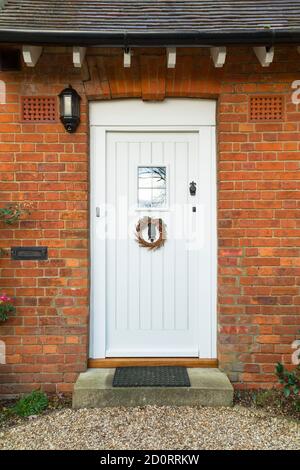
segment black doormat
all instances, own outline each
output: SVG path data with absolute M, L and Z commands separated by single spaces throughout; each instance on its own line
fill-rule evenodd
M 185 367 L 175 366 L 157 366 L 145 367 L 138 366 L 134 367 L 118 367 L 116 369 L 113 381 L 113 387 L 190 387 L 190 382 L 187 370 Z

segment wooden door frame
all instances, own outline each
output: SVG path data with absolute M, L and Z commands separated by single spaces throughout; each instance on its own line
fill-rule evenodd
M 126 357 L 127 358 L 115 358 L 93 359 L 88 359 L 88 368 L 111 368 L 131 366 L 182 366 L 191 368 L 195 368 L 199 367 L 204 368 L 218 368 L 218 359 L 207 359 L 191 358 L 183 357 L 161 358 L 146 358 L 144 357 L 140 358 L 134 357 L 130 358 Z
M 140 122 L 137 126 L 133 121 L 124 127 L 116 118 L 116 125 L 112 125 L 112 117 L 106 115 L 108 124 L 99 122 L 96 106 L 101 103 L 90 103 L 91 114 L 90 131 L 90 224 L 91 230 L 90 239 L 91 265 L 90 328 L 90 352 L 89 367 L 115 367 L 119 365 L 141 365 L 146 363 L 150 365 L 179 364 L 191 367 L 216 367 L 216 327 L 217 253 L 216 214 L 216 160 L 215 137 L 215 101 L 209 101 L 214 109 L 214 119 L 212 124 L 212 117 L 205 116 L 204 122 L 211 120 L 208 124 L 193 125 L 189 122 L 182 125 L 168 125 L 164 123 L 154 126 L 141 122 L 141 115 L 133 119 Z M 105 162 L 106 158 L 99 158 L 99 154 L 106 156 L 106 141 L 108 132 L 193 132 L 200 134 L 202 127 L 211 127 L 211 137 L 210 148 L 211 154 L 210 169 L 212 181 L 210 198 L 212 203 L 211 226 L 212 247 L 211 260 L 211 284 L 212 290 L 210 323 L 211 339 L 211 358 L 199 358 L 105 358 L 106 344 L 106 261 L 105 228 L 106 173 Z M 199 104 L 199 114 L 204 113 L 201 109 L 201 103 L 205 102 L 207 108 L 208 100 L 187 100 Z M 100 217 L 95 217 L 96 207 L 100 207 Z M 96 266 L 94 259 L 100 259 L 104 261 Z M 98 280 L 97 290 L 94 286 L 96 275 Z M 101 244 L 94 234 L 100 234 Z M 131 101 L 137 102 L 141 100 L 123 100 L 127 103 Z M 184 120 L 180 114 L 177 120 Z M 126 116 L 123 116 L 123 121 L 126 121 Z M 97 183 L 94 179 L 97 174 Z

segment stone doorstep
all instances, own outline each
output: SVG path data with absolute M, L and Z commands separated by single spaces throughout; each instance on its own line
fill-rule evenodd
M 188 368 L 191 387 L 134 387 L 130 388 L 122 387 L 112 387 L 112 383 L 115 369 L 98 369 L 94 368 L 80 374 L 75 385 L 73 395 L 73 408 L 94 408 L 124 406 L 130 407 L 139 406 L 154 405 L 161 406 L 165 405 L 176 406 L 231 406 L 233 402 L 233 388 L 226 374 L 215 368 Z

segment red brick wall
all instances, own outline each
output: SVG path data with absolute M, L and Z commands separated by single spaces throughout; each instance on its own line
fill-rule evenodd
M 300 78 L 299 56 L 295 48 L 277 47 L 274 62 L 268 69 L 261 68 L 251 48 L 230 48 L 224 69 L 214 69 L 206 49 L 179 49 L 175 70 L 166 69 L 164 50 L 135 50 L 131 69 L 123 69 L 121 50 L 92 50 L 82 70 L 74 69 L 71 62 L 71 50 L 63 52 L 48 48 L 34 69 L 24 67 L 21 73 L 3 73 L 0 77 L 7 84 L 7 105 L 0 105 L 0 205 L 12 201 L 33 201 L 33 212 L 16 226 L 0 228 L 1 246 L 7 248 L 13 245 L 49 245 L 49 261 L 11 261 L 8 256 L 0 259 L 0 290 L 16 297 L 17 314 L 0 327 L 1 337 L 7 344 L 7 364 L 0 367 L 0 393 L 9 394 L 30 390 L 40 384 L 45 391 L 70 391 L 78 373 L 86 368 L 88 353 L 89 228 L 88 223 L 88 129 L 87 100 L 133 97 L 162 100 L 166 97 L 218 98 L 218 232 L 219 254 L 218 309 L 219 330 L 218 341 L 218 361 L 238 387 L 268 387 L 274 384 L 274 365 L 276 361 L 290 362 L 291 344 L 299 330 L 300 291 L 299 154 L 299 108 L 291 102 L 291 82 Z M 67 134 L 60 123 L 21 123 L 20 118 L 20 97 L 24 95 L 56 95 L 70 83 L 82 96 L 81 116 L 82 122 L 76 134 Z M 281 122 L 249 122 L 249 97 L 256 94 L 275 94 L 285 96 L 285 112 Z

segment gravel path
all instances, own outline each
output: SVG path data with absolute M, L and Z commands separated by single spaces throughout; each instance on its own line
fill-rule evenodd
M 230 408 L 174 407 L 159 407 L 149 406 L 142 408 L 117 408 L 73 410 L 69 409 L 53 412 L 47 415 L 31 420 L 25 424 L 0 432 L 0 449 L 97 449 L 145 450 L 166 449 L 190 449 L 194 450 L 207 449 L 213 450 L 218 449 L 283 449 L 300 450 L 300 424 L 283 418 L 270 417 L 261 411 L 239 407 Z

